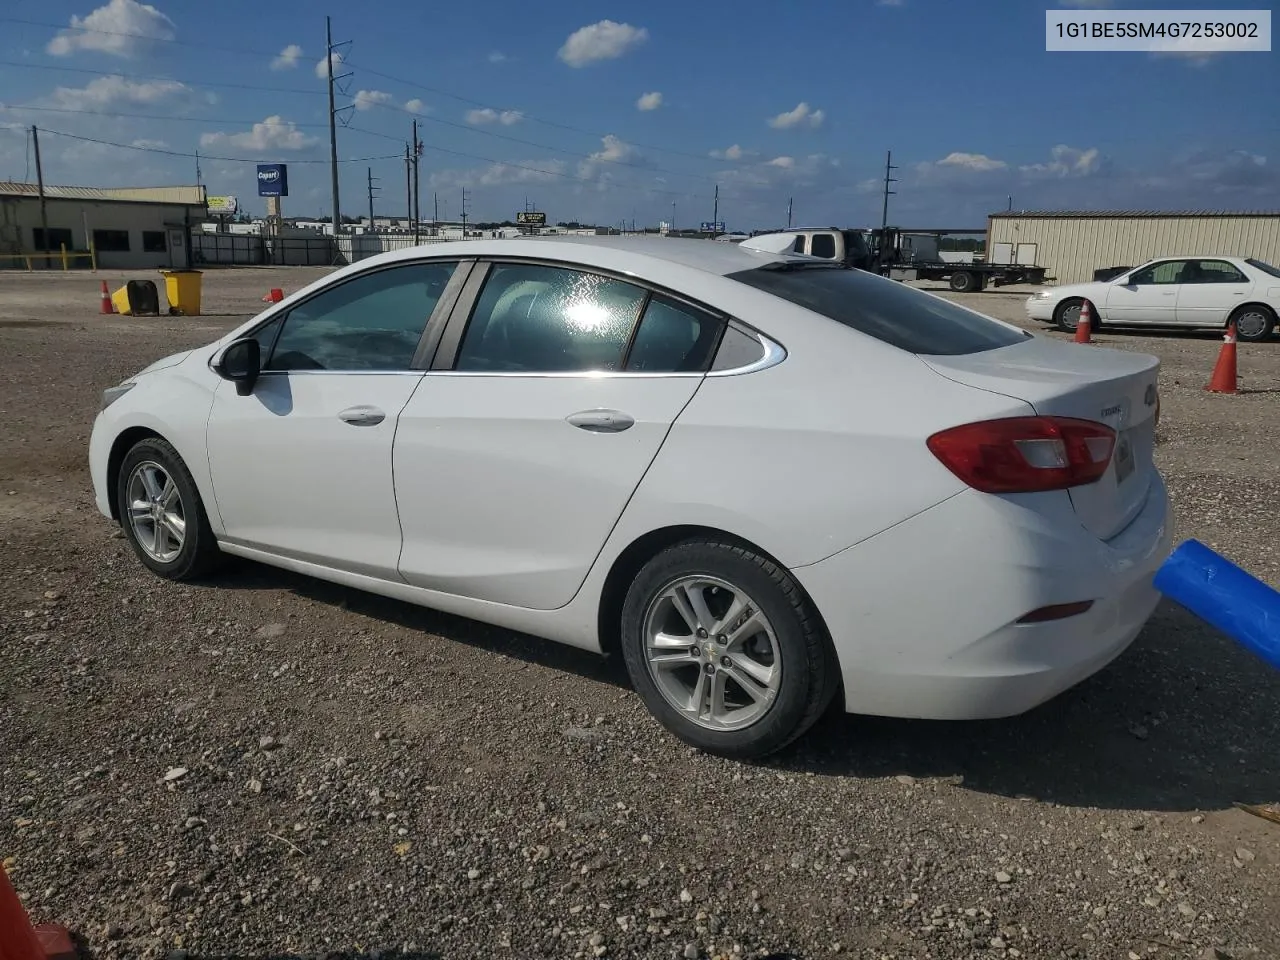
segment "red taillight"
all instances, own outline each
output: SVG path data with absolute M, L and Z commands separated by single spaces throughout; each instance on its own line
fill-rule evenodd
M 1106 425 L 1091 421 L 1058 417 L 1026 417 L 991 420 L 968 424 L 939 432 L 928 439 L 928 447 L 941 462 L 969 486 L 986 493 L 1022 493 L 1064 489 L 1098 481 L 1107 470 L 1115 444 L 1115 432 Z

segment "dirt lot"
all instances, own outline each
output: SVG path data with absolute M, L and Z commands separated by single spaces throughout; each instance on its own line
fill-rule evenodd
M 890 958 L 1280 957 L 1280 828 L 1233 806 L 1280 801 L 1280 676 L 1179 609 L 1164 605 L 1133 649 L 1104 673 L 1027 717 L 983 724 L 918 723 L 828 716 L 797 750 L 755 767 L 696 755 L 663 734 L 627 688 L 622 666 L 549 644 L 244 563 L 208 585 L 175 586 L 147 574 L 91 502 L 86 442 L 101 390 L 162 355 L 207 341 L 257 310 L 266 288 L 295 289 L 323 271 L 249 269 L 205 273 L 205 317 L 191 319 L 99 317 L 97 278 L 0 273 L 0 757 L 0 856 L 36 918 L 66 922 L 102 957 L 327 955 L 381 950 L 451 958 L 766 956 Z M 1102 335 L 1102 343 L 1164 358 L 1161 465 L 1175 495 L 1179 537 L 1198 537 L 1280 587 L 1280 342 L 1240 349 L 1245 394 L 1228 398 L 1203 392 L 1221 337 Z M 1019 322 L 1023 295 L 994 292 L 961 299 Z

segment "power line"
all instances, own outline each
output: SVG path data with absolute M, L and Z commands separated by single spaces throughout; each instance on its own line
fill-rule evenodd
M 185 158 L 194 158 L 197 154 L 154 147 L 147 147 L 116 142 L 58 131 L 42 127 L 42 132 L 56 136 L 118 148 Z M 200 159 L 255 164 L 273 162 L 255 158 L 226 157 L 207 154 L 199 154 Z M 339 159 L 338 163 L 354 163 L 396 159 L 400 159 L 398 154 Z M 312 164 L 329 163 L 329 159 L 293 159 L 288 162 L 294 164 Z
M 102 77 L 118 77 L 123 80 L 137 80 L 179 83 L 185 86 L 202 86 L 214 88 L 239 89 L 257 92 L 269 92 L 323 96 L 326 92 L 322 89 L 312 89 L 266 86 L 219 81 L 195 80 L 151 74 L 127 74 L 120 71 L 102 70 L 47 64 L 37 64 L 0 60 L 0 66 L 25 70 L 34 69 L 81 74 Z

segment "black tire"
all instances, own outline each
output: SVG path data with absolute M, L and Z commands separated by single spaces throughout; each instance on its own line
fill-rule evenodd
M 955 292 L 962 293 L 975 291 L 979 286 L 978 279 L 975 274 L 969 271 L 957 271 L 951 275 L 950 282 L 950 289 Z
M 1239 307 L 1230 315 L 1229 322 L 1236 323 L 1237 339 L 1242 342 L 1258 343 L 1270 339 L 1276 328 L 1276 314 L 1266 306 L 1255 304 L 1246 304 Z
M 188 468 L 171 444 L 160 438 L 154 437 L 137 442 L 124 457 L 119 468 L 116 489 L 118 514 L 124 534 L 141 562 L 153 572 L 165 578 L 177 581 L 197 579 L 212 571 L 223 558 L 209 524 L 208 518 L 197 488 Z M 157 553 L 154 541 L 150 547 L 144 545 L 132 519 L 130 488 L 136 469 L 146 464 L 156 465 L 171 482 L 177 491 L 179 511 L 184 521 L 184 535 L 180 546 L 171 558 Z M 155 529 L 156 521 L 145 521 Z
M 1053 315 L 1054 324 L 1061 330 L 1068 333 L 1075 333 L 1079 315 L 1079 311 L 1084 302 L 1083 298 L 1069 298 L 1058 304 Z M 1091 322 L 1091 327 L 1096 329 L 1097 323 L 1096 318 Z
M 780 751 L 805 733 L 829 706 L 840 685 L 839 668 L 829 640 L 812 602 L 784 568 L 742 546 L 717 540 L 693 539 L 665 548 L 643 567 L 628 590 L 621 616 L 622 653 L 633 685 L 655 717 L 680 740 L 705 752 L 737 759 L 756 759 Z M 756 605 L 772 627 L 781 675 L 777 692 L 762 714 L 747 725 L 731 730 L 713 730 L 696 722 L 671 704 L 656 682 L 647 659 L 646 622 L 668 587 L 685 577 L 707 576 L 726 582 Z M 709 664 L 690 658 L 694 678 Z M 702 642 L 691 638 L 691 647 Z

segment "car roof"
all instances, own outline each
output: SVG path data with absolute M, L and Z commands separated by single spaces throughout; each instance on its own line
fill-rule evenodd
M 609 267 L 617 264 L 619 255 L 670 264 L 722 276 L 776 262 L 810 262 L 811 258 L 800 255 L 779 254 L 743 249 L 739 244 L 719 243 L 709 240 L 643 236 L 551 236 L 547 237 L 520 237 L 447 241 L 405 248 L 358 261 L 353 266 L 379 265 L 424 257 L 453 256 L 518 257 L 563 259 L 587 266 Z

